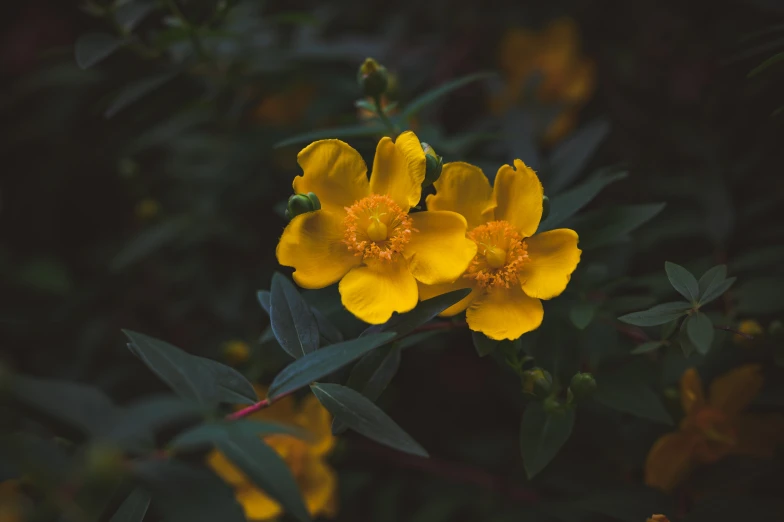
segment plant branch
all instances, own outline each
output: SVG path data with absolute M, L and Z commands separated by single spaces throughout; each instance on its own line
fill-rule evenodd
M 723 326 L 718 326 L 714 325 L 714 329 L 717 330 L 726 331 L 742 337 L 748 340 L 753 340 L 754 336 L 729 327 Z

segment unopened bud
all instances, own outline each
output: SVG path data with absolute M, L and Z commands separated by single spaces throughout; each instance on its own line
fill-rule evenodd
M 578 372 L 572 377 L 569 388 L 576 400 L 582 400 L 592 395 L 596 391 L 597 385 L 595 378 L 591 373 L 580 373 Z
M 564 405 L 555 397 L 551 396 L 547 396 L 543 401 L 542 405 L 545 412 L 550 413 L 563 412 L 565 409 Z
M 541 219 L 542 220 L 546 219 L 549 215 L 550 211 L 550 202 L 549 198 L 545 195 L 544 197 L 543 195 L 543 207 Z
M 548 396 L 552 389 L 552 377 L 549 372 L 539 367 L 534 368 L 523 372 L 523 388 L 526 393 L 533 395 L 538 398 L 542 399 Z
M 250 348 L 246 342 L 239 340 L 227 341 L 223 346 L 223 354 L 227 362 L 232 365 L 235 365 L 243 363 L 249 359 L 250 355 Z
M 425 153 L 426 161 L 426 170 L 425 179 L 423 185 L 425 187 L 431 185 L 440 178 L 443 166 L 443 157 L 439 156 L 429 144 L 422 142 L 421 145 Z
M 106 480 L 114 479 L 122 475 L 124 471 L 124 458 L 122 453 L 117 447 L 101 444 L 96 444 L 87 449 L 85 457 L 86 470 L 89 477 L 99 482 Z
M 388 86 L 388 74 L 386 68 L 379 64 L 373 58 L 367 58 L 360 67 L 358 72 L 357 79 L 364 96 L 378 97 L 386 91 Z
M 320 202 L 317 196 L 312 191 L 307 194 L 299 194 L 293 195 L 289 198 L 285 214 L 288 219 L 292 219 L 298 215 L 317 210 L 321 208 Z

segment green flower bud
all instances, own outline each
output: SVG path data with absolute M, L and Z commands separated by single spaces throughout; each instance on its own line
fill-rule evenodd
M 377 97 L 385 93 L 387 89 L 389 80 L 386 68 L 379 64 L 373 58 L 367 58 L 360 67 L 357 75 L 357 79 L 364 96 Z
M 543 196 L 543 209 L 541 219 L 542 220 L 546 219 L 549 215 L 550 211 L 550 201 L 547 195 Z
M 523 388 L 525 392 L 538 398 L 542 399 L 548 396 L 552 389 L 552 377 L 549 372 L 539 367 L 536 367 L 529 370 L 524 371 L 522 375 L 523 379 Z
M 442 171 L 443 163 L 443 157 L 437 155 L 433 148 L 429 144 L 422 142 L 421 145 L 425 153 L 426 161 L 426 171 L 425 180 L 423 184 L 424 187 L 429 186 L 439 179 Z
M 321 208 L 320 202 L 317 196 L 312 191 L 307 194 L 298 194 L 290 196 L 285 214 L 288 219 L 292 219 L 298 215 L 317 210 Z
M 548 413 L 563 412 L 565 408 L 564 409 L 564 405 L 555 397 L 549 396 L 543 400 L 543 407 L 544 411 Z
M 124 474 L 125 466 L 123 453 L 117 448 L 113 446 L 97 444 L 88 448 L 85 457 L 86 472 L 89 478 L 94 479 L 98 482 L 117 478 Z
M 585 399 L 594 393 L 597 387 L 596 381 L 592 374 L 588 373 L 580 373 L 578 372 L 572 377 L 569 389 L 577 400 Z

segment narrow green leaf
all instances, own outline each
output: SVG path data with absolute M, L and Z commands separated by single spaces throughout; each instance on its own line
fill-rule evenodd
M 698 284 L 700 300 L 701 301 L 705 295 L 713 290 L 713 288 L 717 286 L 726 279 L 727 271 L 727 265 L 717 265 L 706 271 L 699 280 Z
M 700 294 L 698 281 L 690 272 L 683 267 L 674 263 L 667 261 L 665 264 L 665 270 L 672 286 L 677 291 L 691 303 L 696 304 Z
M 694 345 L 697 351 L 702 354 L 706 354 L 709 350 L 713 341 L 714 335 L 713 325 L 710 319 L 707 315 L 701 312 L 698 312 L 688 317 L 685 321 L 686 329 L 689 339 Z
M 576 328 L 583 330 L 590 324 L 594 317 L 597 308 L 595 303 L 587 301 L 579 301 L 572 306 L 569 313 L 570 319 Z
M 273 275 L 270 299 L 270 319 L 273 332 L 281 347 L 290 355 L 295 358 L 299 358 L 317 350 L 319 346 L 319 335 L 318 326 L 311 310 L 292 283 L 283 275 L 277 272 Z
M 89 68 L 108 57 L 122 45 L 123 41 L 109 34 L 103 33 L 91 33 L 80 36 L 75 43 L 75 59 L 78 66 L 83 69 Z
M 784 61 L 784 52 L 780 52 L 775 54 L 764 61 L 759 65 L 753 69 L 748 73 L 747 78 L 752 78 L 771 66 L 781 61 Z
M 295 361 L 283 369 L 273 380 L 268 392 L 268 396 L 271 400 L 307 385 L 339 369 L 362 356 L 366 353 L 390 341 L 396 334 L 388 332 L 374 335 L 370 335 L 332 345 L 313 352 Z
M 492 77 L 496 74 L 492 72 L 480 72 L 463 77 L 446 83 L 426 92 L 412 100 L 402 112 L 400 118 L 402 120 L 408 120 L 425 107 L 435 101 L 439 98 L 468 84 L 476 81 Z
M 687 311 L 691 309 L 692 305 L 686 302 L 671 302 L 657 305 L 645 311 L 635 312 L 621 316 L 618 319 L 623 322 L 638 326 L 654 326 L 664 324 L 685 315 Z
M 598 147 L 604 141 L 610 130 L 610 124 L 604 120 L 597 120 L 589 123 L 575 132 L 555 149 L 549 161 L 550 176 L 545 179 L 546 192 L 555 194 L 567 186 L 578 176 Z
M 109 522 L 142 522 L 149 506 L 151 498 L 150 494 L 146 491 L 140 488 L 135 488 L 126 498 L 112 517 Z
M 168 384 L 179 396 L 203 405 L 211 406 L 220 402 L 253 404 L 258 398 L 253 387 L 242 374 L 233 368 L 212 360 L 192 355 L 166 342 L 132 331 L 122 330 L 131 342 L 127 347 L 162 380 Z
M 662 341 L 649 341 L 639 345 L 630 352 L 630 354 L 636 355 L 640 354 L 647 353 L 657 350 L 662 346 Z
M 321 312 L 318 308 L 311 306 L 311 310 L 315 318 L 320 336 L 329 344 L 334 344 L 345 341 L 341 332 L 329 319 L 326 315 Z
M 359 124 L 319 130 L 299 134 L 281 141 L 274 144 L 272 148 L 280 148 L 291 145 L 311 142 L 323 139 L 351 138 L 356 137 L 374 136 L 387 132 L 386 126 L 379 124 Z
M 271 293 L 265 290 L 261 290 L 257 292 L 257 297 L 262 309 L 266 312 L 268 316 L 270 315 L 271 301 Z
M 122 88 L 109 104 L 104 113 L 104 117 L 108 119 L 112 117 L 128 106 L 162 86 L 174 78 L 179 73 L 176 71 L 171 71 L 136 81 Z
M 737 279 L 736 277 L 732 277 L 724 280 L 709 289 L 703 294 L 701 295 L 700 302 L 701 305 L 704 305 L 716 299 L 724 294 L 734 283 Z
M 254 420 L 245 418 L 232 421 L 220 421 L 201 424 L 179 434 L 169 443 L 169 448 L 178 451 L 188 452 L 200 450 L 215 445 L 219 440 L 228 437 L 233 432 L 258 438 L 266 435 L 277 434 L 286 434 L 301 438 L 307 438 L 307 433 L 294 427 L 274 422 Z
M 578 217 L 572 227 L 580 234 L 580 248 L 585 249 L 592 249 L 627 240 L 629 234 L 658 215 L 665 207 L 666 203 L 646 204 L 611 207 L 595 211 Z
M 539 233 L 553 229 L 575 214 L 593 200 L 602 189 L 608 185 L 614 182 L 627 177 L 627 172 L 618 172 L 613 174 L 596 178 L 585 182 L 557 196 L 550 199 L 550 212 L 547 218 L 542 221 L 538 230 Z
M 520 448 L 527 477 L 531 479 L 544 469 L 555 457 L 571 435 L 574 423 L 575 415 L 574 410 L 570 408 L 564 411 L 552 412 L 545 412 L 541 402 L 531 402 L 526 408 L 522 418 L 520 432 Z
M 428 457 L 428 453 L 387 415 L 367 398 L 352 389 L 337 384 L 321 383 L 315 383 L 310 386 L 313 392 L 324 407 L 337 419 L 344 423 L 351 429 L 375 441 L 401 451 L 419 456 Z
M 146 397 L 123 408 L 118 418 L 104 437 L 121 448 L 140 453 L 148 453 L 155 449 L 155 434 L 161 430 L 175 426 L 183 426 L 203 419 L 207 414 L 192 403 L 173 395 L 166 394 Z
M 597 389 L 593 397 L 598 402 L 613 409 L 657 422 L 672 425 L 674 421 L 657 395 L 648 384 L 636 376 L 622 372 L 614 372 L 603 375 L 596 375 Z
M 180 216 L 165 221 L 159 224 L 146 228 L 127 243 L 115 256 L 111 262 L 110 267 L 113 272 L 119 272 L 160 250 L 170 245 L 183 235 L 185 231 L 189 229 L 192 224 L 188 216 Z
M 374 103 L 368 100 L 361 99 L 354 102 L 355 107 L 361 109 L 368 111 L 374 114 L 376 113 L 376 107 Z
M 361 337 L 382 332 L 394 332 L 397 337 L 404 336 L 413 331 L 418 327 L 429 321 L 448 308 L 466 297 L 470 294 L 471 290 L 467 288 L 452 291 L 420 302 L 414 310 L 406 313 L 393 315 L 391 319 L 382 325 L 375 325 L 368 328 L 362 332 Z
M 491 339 L 480 332 L 476 331 L 472 331 L 472 341 L 477 353 L 480 357 L 484 357 L 493 353 L 497 348 L 501 342 Z
M 661 339 L 664 340 L 668 339 L 676 330 L 678 326 L 679 318 L 673 320 L 666 323 L 662 325 L 661 330 Z
M 122 4 L 115 10 L 114 15 L 116 22 L 127 31 L 131 30 L 156 8 L 155 2 L 148 0 L 136 0 Z

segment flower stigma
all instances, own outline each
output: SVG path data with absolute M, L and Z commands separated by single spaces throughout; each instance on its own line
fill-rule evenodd
M 345 229 L 343 243 L 357 256 L 361 256 L 364 261 L 373 260 L 390 261 L 403 252 L 405 246 L 410 241 L 411 235 L 415 230 L 412 226 L 413 222 L 412 218 L 405 212 L 388 195 L 371 195 L 357 201 L 349 207 L 345 207 L 346 215 L 344 222 Z
M 467 236 L 478 245 L 477 254 L 468 266 L 464 277 L 475 280 L 482 288 L 499 287 L 508 288 L 519 282 L 519 274 L 523 267 L 529 259 L 525 241 L 518 231 L 508 221 L 493 221 L 474 228 Z

